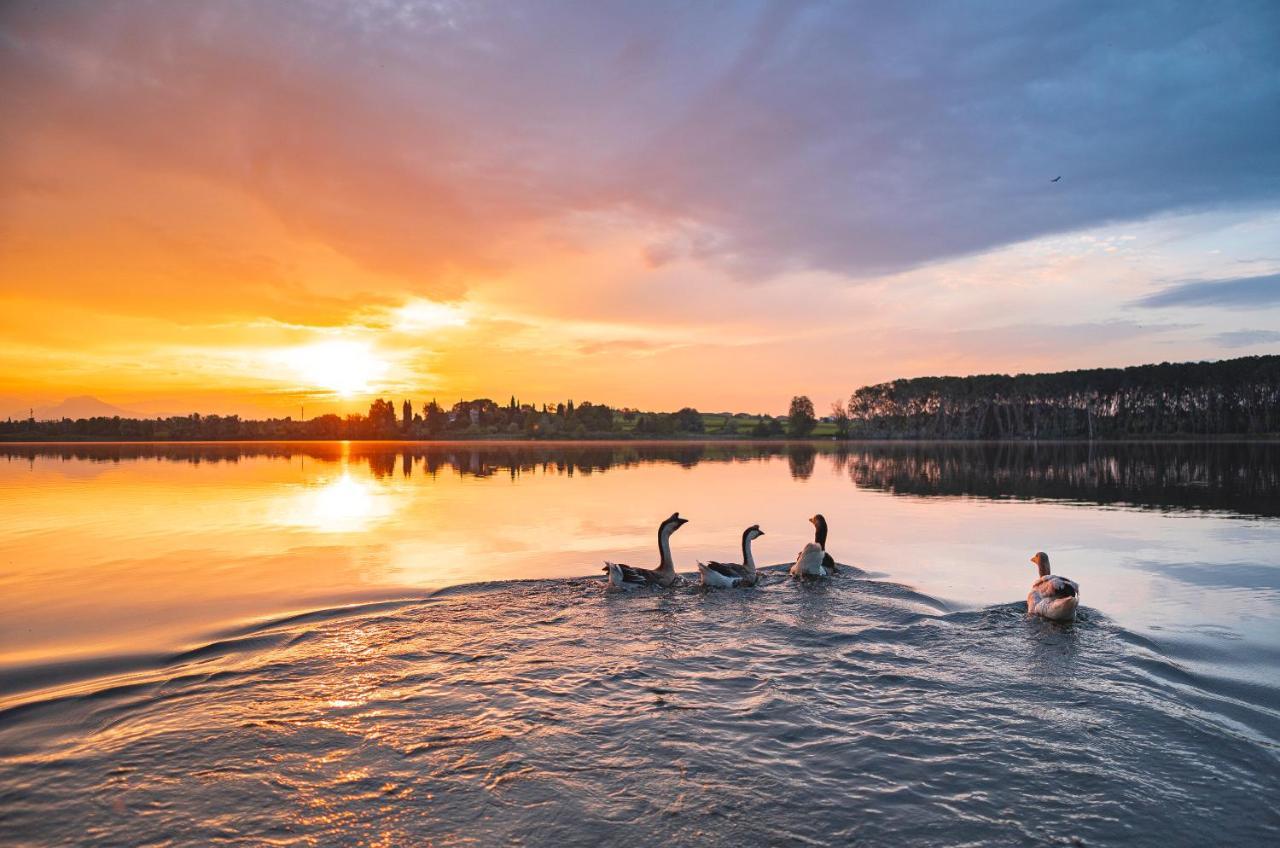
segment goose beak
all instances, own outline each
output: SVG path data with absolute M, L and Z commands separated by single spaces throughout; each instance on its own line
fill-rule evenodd
M 809 523 L 810 523 L 816 526 L 816 516 L 809 519 L 808 518 Z

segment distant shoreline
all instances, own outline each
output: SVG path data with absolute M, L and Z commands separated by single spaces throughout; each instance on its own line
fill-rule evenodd
M 968 439 L 950 439 L 931 437 L 892 437 L 840 439 L 832 437 L 805 438 L 769 437 L 752 438 L 713 435 L 670 438 L 627 438 L 614 434 L 563 439 L 504 438 L 492 435 L 438 439 L 355 439 L 309 438 L 208 439 L 7 439 L 0 437 L 1 446 L 161 444 L 172 445 L 224 445 L 336 443 L 404 445 L 530 445 L 549 446 L 582 444 L 611 445 L 717 444 L 768 445 L 807 444 L 833 445 L 880 444 L 1091 444 L 1242 442 L 1280 442 L 1280 433 L 1263 434 L 1173 434 L 1160 436 L 1140 435 L 1124 438 Z

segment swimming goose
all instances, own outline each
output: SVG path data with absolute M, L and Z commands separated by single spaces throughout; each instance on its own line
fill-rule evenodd
M 825 549 L 828 530 L 827 523 L 823 515 L 817 514 L 809 519 L 815 527 L 815 541 L 807 544 L 797 557 L 796 561 L 789 573 L 794 577 L 826 577 L 838 572 L 835 561 Z
M 1038 576 L 1027 598 L 1027 612 L 1053 620 L 1068 620 L 1073 619 L 1079 603 L 1078 584 L 1064 577 L 1051 575 L 1048 554 L 1039 551 L 1029 560 L 1037 565 Z
M 670 551 L 670 535 L 687 523 L 687 519 L 681 518 L 677 512 L 662 522 L 658 529 L 658 543 L 660 555 L 660 563 L 656 569 L 645 569 L 606 561 L 604 569 L 609 575 L 609 584 L 611 588 L 629 590 L 647 586 L 670 587 L 681 580 L 676 573 Z
M 752 525 L 743 532 L 741 541 L 743 560 L 743 564 L 723 563 L 714 561 L 697 563 L 703 585 L 718 588 L 750 587 L 756 584 L 758 577 L 751 547 L 752 541 L 765 533 L 756 525 Z

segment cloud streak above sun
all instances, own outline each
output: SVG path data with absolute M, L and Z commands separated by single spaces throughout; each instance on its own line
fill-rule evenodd
M 917 374 L 1113 365 L 1274 349 L 1280 318 L 1266 282 L 1280 272 L 1274 246 L 1280 222 L 1280 12 L 1273 3 L 1201 4 L 669 4 L 13 2 L 0 9 L 0 393 L 11 407 L 83 392 L 159 408 L 286 409 L 299 397 L 377 392 L 565 396 L 660 407 L 779 409 L 797 391 L 832 399 L 864 382 Z M 1248 324 L 1192 293 L 1244 279 L 1264 280 Z M 320 378 L 297 354 L 367 356 L 347 377 Z

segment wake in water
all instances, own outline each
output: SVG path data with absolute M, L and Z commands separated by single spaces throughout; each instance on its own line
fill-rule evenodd
M 1114 844 L 1130 838 L 1173 844 L 1263 844 L 1276 839 L 1280 718 L 1275 690 L 1231 685 L 1186 672 L 1153 645 L 1085 608 L 1071 625 L 1026 618 L 1022 602 L 962 614 L 903 586 L 871 580 L 850 568 L 829 582 L 799 583 L 778 566 L 761 569 L 761 587 L 731 591 L 601 592 L 601 580 L 528 581 L 457 587 L 425 598 L 310 613 L 222 634 L 214 643 L 180 655 L 123 661 L 107 682 L 60 679 L 54 691 L 12 697 L 0 717 L 0 830 L 7 839 L 58 844 L 231 843 L 248 844 L 681 844 Z

